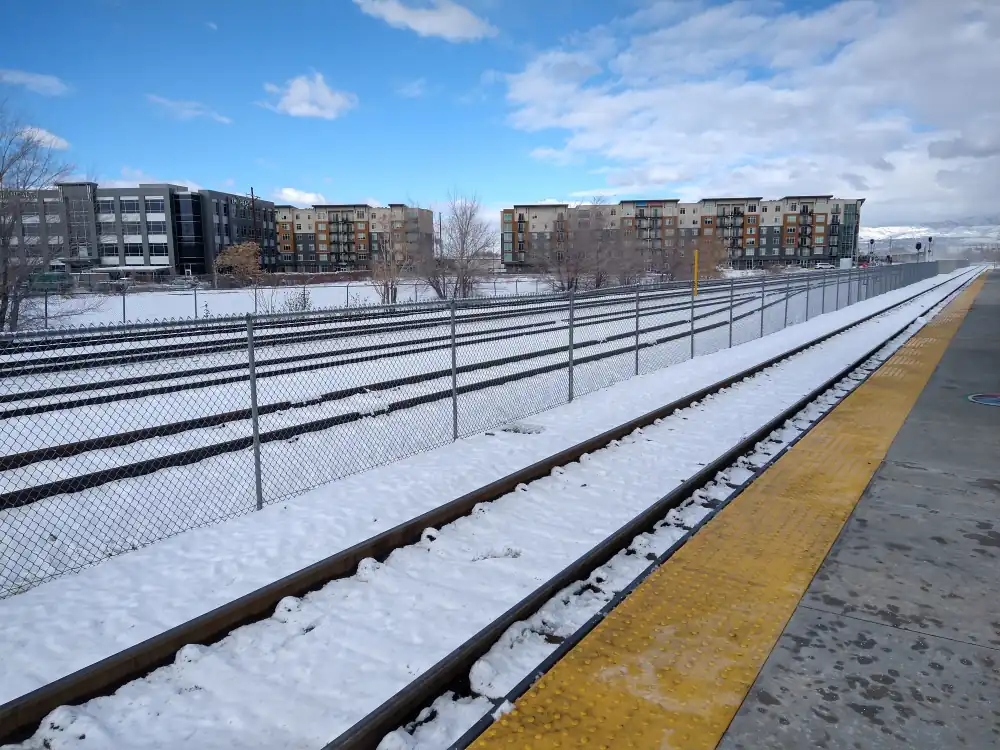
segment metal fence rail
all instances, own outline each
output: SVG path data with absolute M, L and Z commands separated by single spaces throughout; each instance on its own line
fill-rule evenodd
M 493 428 L 530 432 L 533 427 L 517 421 L 617 382 L 745 342 L 938 274 L 938 262 L 825 272 L 816 271 L 703 282 L 694 297 L 690 284 L 668 284 L 488 300 L 405 304 L 359 310 L 177 322 L 166 326 L 123 326 L 0 337 L 0 597 L 23 591 L 44 581 L 192 528 L 241 515 L 345 476 L 385 464 Z

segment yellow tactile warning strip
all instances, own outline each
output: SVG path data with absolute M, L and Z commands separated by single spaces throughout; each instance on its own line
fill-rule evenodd
M 483 750 L 502 748 L 545 750 L 552 748 L 654 748 L 658 750 L 708 750 L 716 747 L 814 575 L 869 482 L 983 284 L 979 278 L 881 368 L 674 555 L 518 701 L 514 711 L 500 719 L 471 747 Z

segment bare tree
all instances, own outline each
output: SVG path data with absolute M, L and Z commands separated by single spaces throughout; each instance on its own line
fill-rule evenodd
M 221 274 L 231 276 L 240 286 L 251 288 L 253 292 L 255 313 L 259 311 L 259 306 L 261 301 L 260 288 L 267 281 L 267 274 L 261 269 L 261 251 L 259 245 L 253 241 L 248 241 L 227 246 L 216 257 L 213 268 L 216 275 Z
M 722 276 L 721 267 L 727 263 L 729 258 L 724 238 L 715 233 L 706 235 L 704 228 L 701 234 L 695 238 L 694 246 L 698 251 L 698 266 L 699 278 L 718 278 Z
M 448 213 L 443 225 L 440 251 L 418 259 L 418 271 L 422 278 L 440 299 L 468 298 L 475 295 L 477 285 L 489 272 L 489 268 L 498 240 L 497 232 L 481 215 L 481 204 L 477 196 L 461 196 L 454 193 L 449 199 Z
M 31 275 L 46 270 L 62 250 L 59 245 L 40 245 L 36 237 L 26 233 L 24 227 L 31 224 L 21 221 L 29 215 L 25 207 L 34 203 L 36 209 L 32 213 L 37 220 L 40 200 L 36 193 L 32 199 L 32 192 L 49 187 L 69 174 L 71 166 L 59 161 L 37 131 L 24 125 L 8 113 L 5 102 L 0 102 L 0 329 L 15 331 L 21 322 L 22 304 L 28 295 Z
M 643 242 L 631 231 L 624 228 L 619 228 L 616 234 L 614 246 L 613 267 L 614 283 L 620 286 L 628 286 L 638 284 L 645 274 L 647 267 L 647 262 L 653 262 L 653 257 L 647 257 L 648 253 L 644 252 Z M 662 255 L 662 250 L 657 253 Z
M 371 264 L 371 270 L 372 282 L 382 304 L 395 304 L 397 300 L 398 289 L 405 270 L 411 266 L 411 259 L 405 241 L 392 230 L 379 233 L 378 237 L 372 239 Z

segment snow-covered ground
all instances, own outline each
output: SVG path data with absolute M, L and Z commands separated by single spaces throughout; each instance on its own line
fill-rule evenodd
M 379 750 L 439 750 L 451 745 L 488 713 L 494 718 L 511 709 L 510 693 L 573 636 L 649 568 L 651 559 L 659 559 L 690 536 L 702 524 L 711 519 L 745 483 L 777 457 L 788 445 L 850 393 L 926 323 L 921 318 L 859 367 L 755 446 L 754 450 L 717 474 L 713 480 L 655 525 L 653 531 L 636 536 L 628 546 L 584 579 L 560 591 L 527 620 L 513 624 L 484 656 L 473 665 L 469 675 L 471 694 L 459 696 L 450 691 L 438 697 L 410 724 L 388 734 L 379 745 Z M 945 305 L 943 301 L 926 319 Z
M 338 478 L 426 450 L 451 441 L 450 376 L 326 401 L 316 400 L 325 392 L 433 370 L 449 372 L 450 352 L 442 350 L 422 355 L 399 356 L 376 363 L 377 379 L 371 362 L 337 366 L 321 377 L 299 374 L 258 380 L 259 399 L 262 404 L 285 402 L 287 407 L 261 417 L 263 499 L 268 503 Z M 0 567 L 4 592 L 18 591 L 46 579 L 189 529 L 255 510 L 253 453 L 245 448 L 136 477 L 120 479 L 75 492 L 54 495 L 0 513 L 0 537 L 16 540 Z M 508 378 L 531 368 L 554 366 L 558 369 L 513 382 L 502 382 L 480 390 L 462 393 L 458 401 L 459 432 L 466 436 L 563 403 L 568 399 L 565 351 L 536 357 L 539 347 L 566 345 L 566 331 L 502 342 L 498 353 L 495 345 L 475 344 L 460 348 L 457 365 L 461 368 L 500 354 L 513 358 L 509 363 L 458 374 L 459 389 L 500 377 Z M 6 419 L 7 452 L 50 446 L 248 407 L 248 384 L 244 382 Z M 203 427 L 65 458 L 43 460 L 0 472 L 0 488 L 6 493 L 251 436 L 250 419 L 235 419 L 224 424 Z M 634 302 L 621 305 L 628 318 L 592 331 L 581 325 L 575 343 L 574 395 L 583 395 L 634 375 L 634 351 L 587 363 L 582 358 L 631 347 Z M 642 348 L 638 364 L 643 373 L 674 364 L 692 356 L 689 337 Z M 670 334 L 686 335 L 690 324 L 676 322 L 688 309 L 644 315 L 641 328 L 670 325 L 674 327 L 640 334 L 640 344 L 650 344 Z M 787 317 L 782 303 L 766 308 L 764 334 L 805 319 L 805 295 L 790 298 Z M 737 345 L 760 336 L 759 299 L 737 304 L 734 314 L 754 313 L 734 324 L 733 343 Z M 729 346 L 728 326 L 696 334 L 694 353 L 701 356 Z M 283 428 L 337 418 L 343 421 L 296 437 L 270 441 L 268 435 Z M 725 309 L 710 299 L 700 311 L 697 326 L 728 322 L 728 295 Z M 812 316 L 820 314 L 824 297 L 817 287 L 809 298 Z M 399 410 L 395 405 L 436 392 L 438 399 Z M 784 303 L 782 287 L 768 288 L 766 302 Z M 833 283 L 825 304 L 832 310 L 835 300 Z M 841 301 L 846 305 L 847 287 L 842 284 Z M 626 339 L 605 340 L 623 333 Z
M 79 312 L 58 319 L 58 326 L 73 326 L 129 323 L 171 319 L 252 314 L 282 307 L 286 301 L 301 295 L 306 288 L 313 308 L 329 308 L 380 304 L 380 298 L 376 289 L 369 281 L 261 288 L 255 301 L 253 290 L 222 290 L 200 289 L 195 293 L 192 289 L 128 292 L 125 296 L 124 315 L 121 295 L 78 295 L 65 298 L 55 295 L 50 296 L 49 305 L 53 314 Z M 480 296 L 494 296 L 545 293 L 551 291 L 546 279 L 530 277 L 498 277 L 481 283 L 476 290 Z M 399 285 L 397 302 L 437 299 L 428 285 L 418 282 L 404 281 Z
M 969 277 L 961 279 L 792 358 L 530 484 L 441 529 L 428 531 L 421 543 L 395 551 L 383 564 L 365 559 L 354 577 L 336 581 L 302 599 L 284 599 L 272 618 L 241 628 L 211 647 L 187 646 L 173 664 L 84 706 L 59 708 L 43 722 L 43 728 L 23 747 L 243 748 L 322 747 L 524 596 L 724 451 L 742 435 L 751 433 L 905 323 L 926 312 Z M 621 422 L 621 400 L 628 402 L 640 383 L 632 380 L 624 389 L 612 388 L 590 399 L 588 414 L 607 404 Z M 757 351 L 774 339 L 856 313 L 860 307 L 886 302 L 889 295 L 793 328 L 744 348 Z M 646 379 L 646 407 L 671 399 L 661 391 L 679 366 Z M 549 413 L 533 421 L 533 429 L 504 433 L 511 443 L 528 442 L 555 426 Z M 692 369 L 719 358 L 701 381 L 717 379 L 737 355 L 737 350 L 691 360 Z M 465 454 L 505 452 L 492 433 L 465 442 Z M 80 651 L 81 620 L 74 619 L 66 641 Z M 239 560 L 250 558 L 244 538 L 232 536 L 226 541 L 240 547 Z M 368 478 L 385 488 L 385 469 Z M 31 645 L 13 648 L 19 659 Z M 304 537 L 320 535 L 314 525 Z M 557 423 L 574 420 L 565 412 Z M 454 473 L 467 459 L 448 467 Z M 102 590 L 89 588 L 91 600 Z M 368 485 L 367 500 L 377 496 Z
M 230 521 L 190 531 L 0 601 L 0 674 L 0 700 L 8 700 L 128 647 L 536 461 L 684 395 L 890 305 L 943 280 L 941 276 L 883 295 L 732 349 L 710 354 L 607 388 L 531 418 L 531 429 L 495 430 L 474 435 L 374 470 L 354 475 Z M 386 437 L 422 427 L 418 419 L 387 430 Z M 179 508 L 193 509 L 202 498 L 175 498 Z M 729 417 L 722 421 L 726 436 L 740 434 Z M 140 487 L 122 493 L 121 500 L 135 499 Z M 291 450 L 292 445 L 273 444 L 277 452 Z M 308 472 L 310 455 L 297 465 Z M 166 471 L 143 479 L 147 485 Z M 240 467 L 252 477 L 249 465 Z

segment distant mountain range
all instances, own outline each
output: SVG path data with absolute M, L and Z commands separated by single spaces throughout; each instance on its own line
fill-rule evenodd
M 884 254 L 891 249 L 897 252 L 915 252 L 915 242 L 920 241 L 926 246 L 927 237 L 933 237 L 932 245 L 935 253 L 945 253 L 958 252 L 970 246 L 1000 244 L 1000 216 L 974 217 L 957 221 L 930 222 L 923 225 L 901 226 L 863 227 L 859 230 L 862 248 L 873 238 L 877 252 Z

